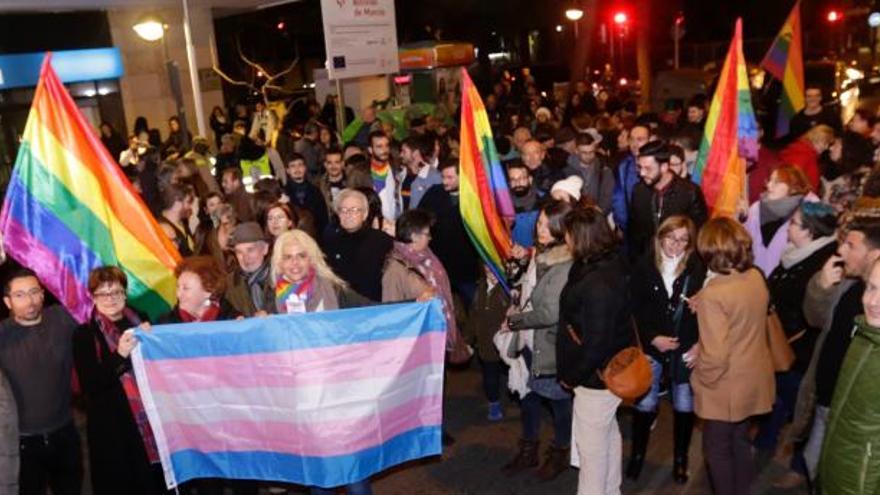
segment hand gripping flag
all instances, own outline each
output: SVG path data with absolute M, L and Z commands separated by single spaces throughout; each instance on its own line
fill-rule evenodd
M 134 370 L 170 489 L 190 479 L 208 477 L 269 480 L 332 488 L 360 481 L 391 466 L 441 452 L 442 399 L 446 328 L 440 300 L 423 303 L 411 303 L 233 321 L 154 326 L 151 332 L 136 332 L 140 342 L 133 354 Z

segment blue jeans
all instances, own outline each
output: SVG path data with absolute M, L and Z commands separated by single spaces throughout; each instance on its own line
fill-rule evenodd
M 367 479 L 344 486 L 346 495 L 372 495 L 372 489 L 369 480 Z M 329 489 L 314 487 L 310 487 L 310 495 L 335 495 L 337 492 L 337 488 Z
M 543 397 L 531 391 L 521 401 L 521 417 L 524 440 L 538 441 L 541 424 L 542 405 L 546 401 L 550 406 L 552 412 L 554 429 L 554 446 L 561 448 L 570 447 L 572 424 L 572 410 L 573 404 L 571 398 L 552 400 Z
M 635 408 L 641 412 L 650 413 L 657 412 L 659 405 L 659 397 L 660 385 L 663 375 L 663 364 L 650 355 L 647 356 L 652 368 L 653 382 L 651 387 L 648 392 L 640 401 L 635 404 Z M 677 412 L 693 412 L 693 394 L 689 382 L 677 384 L 672 384 L 670 388 L 672 399 L 673 409 Z M 672 359 L 677 358 L 674 354 Z
M 776 397 L 771 414 L 763 418 L 757 435 L 754 440 L 755 447 L 762 450 L 775 451 L 778 443 L 779 434 L 793 412 L 796 404 L 798 391 L 803 377 L 801 373 L 796 371 L 776 373 Z

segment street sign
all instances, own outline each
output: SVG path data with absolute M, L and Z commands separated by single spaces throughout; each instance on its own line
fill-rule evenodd
M 394 0 L 321 0 L 328 75 L 330 79 L 341 79 L 399 72 L 398 51 L 395 17 Z

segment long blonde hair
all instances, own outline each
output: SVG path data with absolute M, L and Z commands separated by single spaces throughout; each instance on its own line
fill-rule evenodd
M 343 280 L 334 273 L 327 263 L 324 254 L 312 237 L 300 229 L 295 229 L 284 232 L 277 237 L 274 244 L 271 261 L 271 275 L 273 281 L 277 281 L 282 275 L 281 268 L 281 264 L 284 248 L 290 244 L 296 244 L 302 248 L 308 256 L 317 276 L 339 287 L 346 287 L 347 285 Z

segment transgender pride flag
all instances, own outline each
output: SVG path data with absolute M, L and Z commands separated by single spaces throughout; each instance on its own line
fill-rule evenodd
M 393 465 L 441 453 L 442 394 L 446 327 L 439 299 L 430 302 L 387 305 L 298 315 L 284 315 L 235 321 L 154 326 L 151 332 L 137 331 L 140 342 L 133 354 L 134 369 L 159 450 L 168 489 L 194 478 L 211 477 L 281 481 L 313 486 L 334 487 L 362 480 Z

